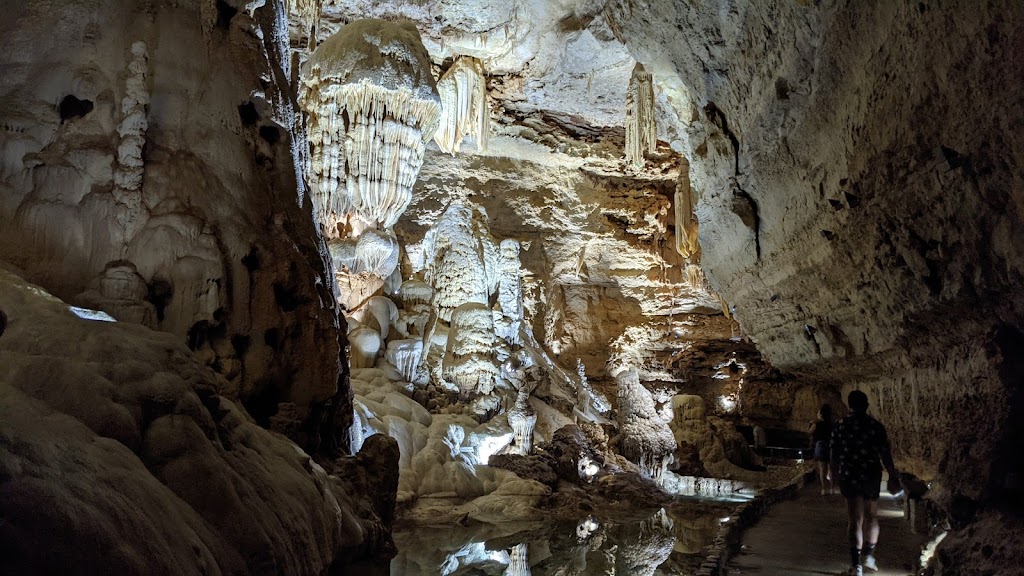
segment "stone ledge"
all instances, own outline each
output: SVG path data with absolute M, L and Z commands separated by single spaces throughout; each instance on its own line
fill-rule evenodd
M 814 469 L 808 467 L 788 483 L 780 487 L 763 490 L 751 500 L 736 507 L 720 528 L 704 561 L 695 576 L 720 576 L 725 574 L 725 568 L 732 556 L 739 550 L 743 533 L 759 521 L 772 506 L 781 501 L 795 497 L 803 487 L 808 476 L 814 475 Z

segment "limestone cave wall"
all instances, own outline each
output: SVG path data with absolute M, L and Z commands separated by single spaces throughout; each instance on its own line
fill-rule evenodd
M 312 223 L 301 172 L 300 124 L 294 113 L 291 64 L 284 38 L 283 4 L 274 1 L 248 13 L 242 3 L 215 2 L 173 3 L 100 0 L 78 3 L 6 2 L 0 44 L 6 62 L 0 84 L 0 158 L 0 258 L 67 302 L 110 312 L 114 317 L 178 335 L 229 383 L 225 394 L 240 398 L 257 420 L 286 432 L 312 451 L 320 445 L 322 432 L 333 450 L 344 439 L 336 438 L 350 421 L 350 396 L 343 382 L 339 393 L 339 324 L 321 239 Z
M 623 0 L 609 6 L 608 19 L 638 60 L 692 98 L 684 130 L 700 199 L 697 207 L 704 268 L 711 282 L 735 307 L 742 326 L 772 365 L 811 381 L 868 391 L 876 414 L 889 425 L 901 467 L 941 486 L 938 496 L 960 525 L 1007 508 L 1020 510 L 1020 468 L 1017 417 L 1021 407 L 1019 349 L 1021 343 L 1024 191 L 1019 168 L 1024 147 L 1019 127 L 1024 116 L 1020 103 L 1024 11 L 1019 3 L 882 2 L 641 3 Z

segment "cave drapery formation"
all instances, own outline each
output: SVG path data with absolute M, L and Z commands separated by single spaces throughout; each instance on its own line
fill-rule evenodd
M 945 532 L 928 568 L 939 574 L 1014 574 L 1022 559 L 1024 376 L 1024 106 L 1024 6 L 1017 2 L 680 2 L 671 0 L 366 2 L 362 0 L 186 1 L 9 2 L 0 21 L 0 454 L 0 563 L 14 572 L 324 574 L 388 553 L 394 522 L 499 525 L 603 510 L 656 509 L 712 480 L 761 488 L 769 475 L 741 432 L 758 425 L 783 438 L 803 432 L 821 404 L 862 389 L 893 440 L 898 468 L 925 483 L 935 533 Z M 618 551 L 587 562 L 649 575 L 671 554 L 682 520 L 662 510 L 627 533 L 607 533 Z M 488 552 L 480 545 L 449 554 L 430 568 L 452 574 L 482 557 L 525 575 L 540 556 L 523 543 Z M 590 517 L 579 524 L 577 544 L 601 527 Z

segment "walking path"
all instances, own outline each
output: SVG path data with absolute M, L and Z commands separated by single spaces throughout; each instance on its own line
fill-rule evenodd
M 820 496 L 817 483 L 809 482 L 795 499 L 778 503 L 753 527 L 746 531 L 742 538 L 743 549 L 727 565 L 728 576 L 750 575 L 765 576 L 830 576 L 845 575 L 849 565 L 846 504 L 841 495 Z M 883 489 L 879 507 L 881 533 L 875 555 L 879 568 L 878 572 L 865 571 L 865 575 L 888 576 L 904 576 L 912 574 L 925 537 L 911 532 L 910 524 L 904 517 L 901 502 Z

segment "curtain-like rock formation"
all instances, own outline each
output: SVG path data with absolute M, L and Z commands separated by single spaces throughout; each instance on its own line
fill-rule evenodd
M 434 140 L 442 151 L 453 155 L 458 152 L 464 139 L 468 136 L 475 142 L 477 151 L 487 151 L 490 123 L 485 79 L 482 63 L 478 59 L 470 57 L 459 57 L 437 82 L 437 87 L 441 100 L 441 114 L 438 128 L 434 135 Z

